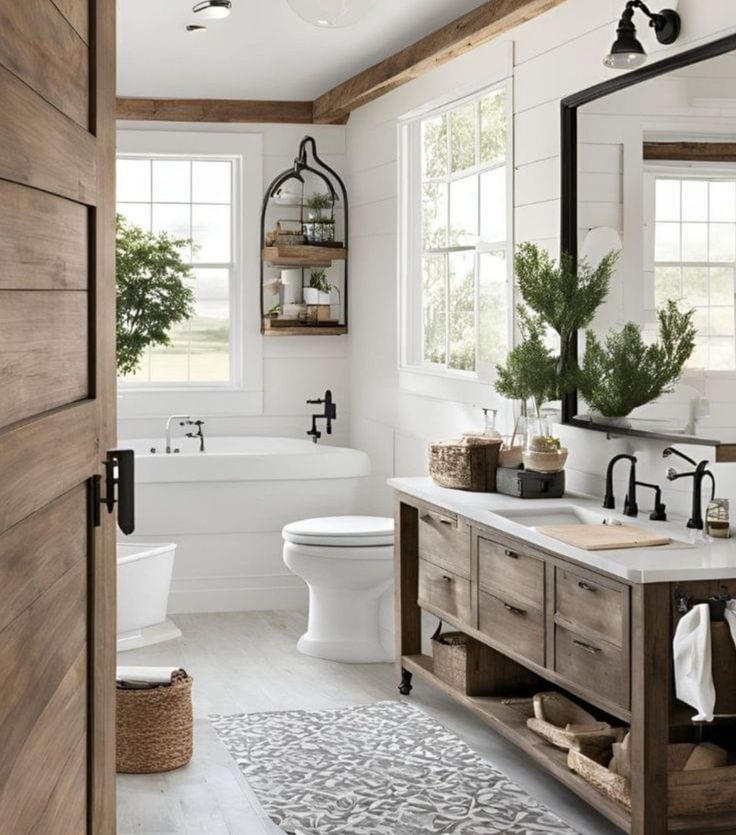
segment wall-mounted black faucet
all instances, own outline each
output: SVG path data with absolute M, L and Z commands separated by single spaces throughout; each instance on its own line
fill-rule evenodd
M 320 405 L 324 404 L 324 412 L 321 414 L 312 414 L 312 427 L 306 434 L 311 437 L 314 443 L 317 443 L 322 434 L 317 428 L 317 419 L 324 419 L 326 422 L 326 428 L 327 434 L 332 434 L 332 421 L 337 419 L 337 407 L 333 400 L 331 390 L 327 390 L 323 398 L 307 400 L 307 404 L 312 405 Z
M 604 509 L 615 509 L 615 499 L 613 491 L 613 473 L 616 463 L 621 460 L 628 460 L 631 464 L 629 476 L 629 488 L 624 503 L 624 515 L 634 517 L 638 516 L 638 507 L 636 497 L 636 488 L 637 484 L 636 475 L 636 471 L 637 457 L 626 454 L 620 454 L 613 457 L 609 463 L 607 468 L 606 479 L 606 492 L 603 504 Z
M 197 426 L 197 431 L 186 433 L 186 437 L 192 439 L 199 439 L 200 447 L 200 452 L 205 452 L 205 439 L 203 431 L 203 427 L 205 423 L 203 420 L 192 421 L 190 420 L 180 425 Z
M 667 479 L 672 482 L 682 478 L 693 478 L 693 488 L 691 516 L 687 524 L 687 528 L 701 530 L 705 527 L 702 512 L 702 482 L 708 476 L 711 480 L 712 485 L 711 502 L 715 495 L 715 479 L 711 471 L 707 470 L 708 460 L 703 460 L 698 463 L 693 459 L 672 447 L 668 447 L 663 452 L 663 457 L 667 458 L 674 454 L 689 463 L 695 468 L 692 472 L 684 473 L 678 473 L 673 466 L 667 469 Z

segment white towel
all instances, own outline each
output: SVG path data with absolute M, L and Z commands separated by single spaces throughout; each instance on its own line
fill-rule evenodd
M 693 721 L 713 722 L 716 696 L 712 675 L 711 627 L 710 607 L 706 602 L 695 606 L 679 621 L 674 638 L 673 647 L 676 691 L 677 698 L 695 708 L 698 712 Z M 729 622 L 733 635 L 736 628 L 736 607 L 729 612 Z
M 171 684 L 172 675 L 180 669 L 179 667 L 154 667 L 132 666 L 117 666 L 116 681 L 132 684 Z

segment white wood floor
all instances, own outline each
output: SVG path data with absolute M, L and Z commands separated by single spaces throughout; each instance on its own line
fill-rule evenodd
M 181 665 L 194 677 L 195 757 L 188 767 L 162 775 L 118 775 L 119 835 L 271 835 L 282 831 L 266 820 L 240 772 L 206 720 L 206 715 L 298 709 L 320 710 L 397 698 L 398 673 L 392 664 L 346 665 L 307 658 L 296 651 L 295 642 L 306 626 L 303 615 L 292 612 L 253 612 L 228 614 L 180 615 L 173 618 L 184 634 L 180 639 L 153 647 L 128 652 L 118 657 L 123 664 Z M 475 750 L 584 835 L 620 835 L 619 831 L 550 777 L 540 772 L 527 758 L 480 722 L 433 688 L 417 680 L 410 699 L 463 738 Z

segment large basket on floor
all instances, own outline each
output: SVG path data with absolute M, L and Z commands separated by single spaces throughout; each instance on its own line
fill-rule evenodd
M 117 751 L 116 764 L 118 773 L 153 773 L 170 771 L 186 765 L 192 759 L 193 745 L 192 677 L 181 675 L 174 678 L 172 684 L 148 689 L 117 689 L 117 717 L 116 721 Z

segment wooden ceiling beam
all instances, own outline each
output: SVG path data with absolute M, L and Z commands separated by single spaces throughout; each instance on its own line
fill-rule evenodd
M 359 73 L 318 98 L 314 103 L 314 123 L 335 123 L 347 118 L 352 111 L 445 63 L 485 43 L 564 2 L 566 0 L 491 0 L 482 5 L 390 57 Z
M 649 161 L 685 161 L 708 162 L 736 162 L 736 143 L 719 141 L 706 142 L 676 141 L 674 142 L 644 142 L 643 149 L 643 159 Z
M 313 102 L 297 101 L 274 101 L 207 99 L 159 99 L 118 97 L 117 102 L 117 116 L 118 120 L 229 123 L 286 123 L 309 124 L 313 122 Z

